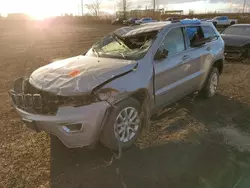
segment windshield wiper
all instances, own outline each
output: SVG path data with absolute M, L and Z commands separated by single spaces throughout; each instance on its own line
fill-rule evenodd
M 123 40 L 121 44 L 121 42 L 119 38 L 120 37 L 118 37 L 114 34 L 113 33 L 112 38 L 122 46 L 128 48 L 130 48 L 125 44 L 124 44 Z
M 125 59 L 126 59 L 123 53 L 118 53 Z
M 98 54 L 97 50 L 94 49 L 96 48 L 92 48 L 92 51 L 98 56 L 96 57 L 100 57 L 99 52 Z
M 113 39 L 121 45 L 123 44 L 118 40 L 118 38 L 114 33 L 112 36 Z

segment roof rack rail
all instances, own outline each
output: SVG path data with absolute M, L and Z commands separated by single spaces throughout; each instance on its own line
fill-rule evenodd
M 197 19 L 184 19 L 180 21 L 182 25 L 183 23 L 184 25 L 187 24 L 200 24 L 201 22 L 201 20 Z

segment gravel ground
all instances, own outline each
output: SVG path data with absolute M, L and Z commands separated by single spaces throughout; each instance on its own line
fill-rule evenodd
M 76 26 L 72 25 L 46 26 L 33 25 L 28 27 L 0 26 L 0 72 L 0 109 L 0 129 L 0 187 L 13 188 L 25 187 L 29 188 L 40 187 L 64 188 L 97 187 L 125 187 L 130 188 L 135 187 L 144 188 L 161 187 L 188 187 L 215 188 L 219 187 L 236 188 L 247 188 L 250 182 L 249 128 L 250 124 L 250 65 L 247 61 L 241 62 L 227 62 L 223 74 L 220 79 L 219 92 L 213 99 L 205 100 L 191 96 L 187 97 L 170 108 L 166 109 L 156 116 L 152 118 L 151 127 L 143 132 L 135 147 L 123 153 L 121 160 L 114 160 L 109 164 L 113 153 L 99 145 L 91 150 L 85 148 L 79 149 L 67 149 L 55 138 L 43 133 L 35 134 L 26 128 L 10 105 L 10 101 L 7 93 L 14 79 L 24 75 L 28 75 L 35 69 L 56 59 L 68 57 L 80 54 L 89 48 L 94 41 L 116 28 L 116 26 L 104 25 L 88 25 Z

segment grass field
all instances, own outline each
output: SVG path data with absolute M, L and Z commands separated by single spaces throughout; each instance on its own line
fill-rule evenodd
M 111 165 L 105 166 L 106 162 L 110 160 L 112 153 L 108 150 L 100 146 L 93 150 L 85 149 L 67 149 L 56 139 L 43 133 L 36 134 L 30 131 L 24 126 L 19 117 L 11 106 L 7 91 L 11 88 L 13 80 L 21 76 L 28 75 L 37 68 L 55 60 L 81 54 L 90 47 L 92 43 L 102 36 L 118 27 L 107 25 L 67 25 L 40 27 L 35 25 L 31 27 L 0 26 L 0 113 L 0 183 L 7 188 L 25 187 L 29 188 L 48 187 L 56 188 L 107 187 L 125 187 L 129 188 L 134 187 L 144 188 L 161 187 L 228 187 L 244 187 L 249 184 L 250 139 L 248 135 L 250 123 L 250 64 L 245 62 L 226 62 L 223 75 L 221 76 L 218 94 L 214 98 L 207 100 L 186 98 L 179 102 L 173 109 L 153 118 L 149 130 L 145 131 L 134 148 L 123 153 L 121 160 L 114 160 Z

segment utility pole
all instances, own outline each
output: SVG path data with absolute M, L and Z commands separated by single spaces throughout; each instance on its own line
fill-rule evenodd
M 242 13 L 243 12 L 244 14 L 246 5 L 246 0 L 244 0 L 243 9 Z
M 78 11 L 77 15 L 80 16 L 81 5 L 79 4 L 77 5 Z
M 153 0 L 153 9 L 155 12 L 156 6 L 156 0 Z
M 156 0 L 153 0 L 153 16 L 155 17 L 155 12 L 156 4 Z M 155 19 L 156 18 L 154 18 L 154 19 Z
M 81 0 L 81 5 L 82 17 L 83 15 L 83 0 Z

